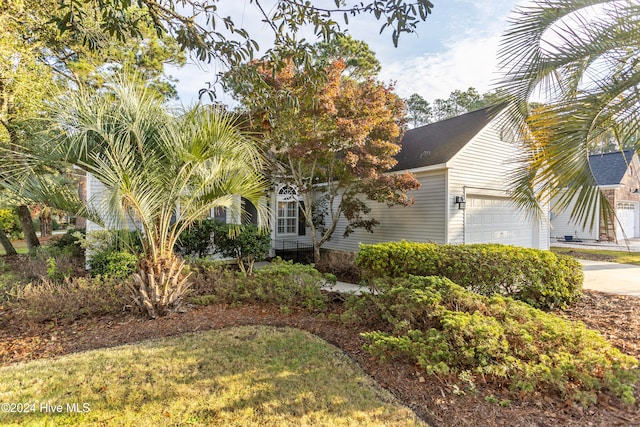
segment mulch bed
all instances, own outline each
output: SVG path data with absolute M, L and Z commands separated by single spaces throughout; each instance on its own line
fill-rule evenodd
M 175 313 L 160 319 L 148 320 L 126 313 L 110 317 L 82 319 L 66 325 L 46 324 L 25 324 L 10 311 L 0 307 L 0 365 L 45 358 L 92 349 L 108 347 L 179 334 L 244 325 L 262 325 L 285 326 L 303 329 L 321 337 L 340 348 L 369 374 L 431 425 L 440 426 L 640 426 L 640 408 L 626 406 L 618 400 L 605 395 L 600 396 L 598 405 L 586 408 L 542 394 L 514 397 L 498 384 L 478 384 L 475 391 L 467 390 L 461 395 L 454 394 L 451 383 L 435 377 L 423 377 L 413 364 L 400 361 L 382 364 L 362 350 L 363 341 L 358 330 L 343 325 L 329 316 L 302 312 L 282 314 L 275 307 L 263 305 L 247 305 L 235 308 L 222 305 L 212 305 L 204 307 L 190 307 L 185 313 Z M 579 320 L 600 331 L 617 346 L 629 354 L 640 357 L 640 298 L 619 296 L 585 290 L 585 296 L 579 304 L 561 314 L 573 320 Z M 489 395 L 498 400 L 508 399 L 512 402 L 506 408 L 486 400 Z M 329 310 L 338 313 L 341 309 L 340 299 L 336 297 Z M 640 402 L 640 392 L 636 390 L 637 397 Z

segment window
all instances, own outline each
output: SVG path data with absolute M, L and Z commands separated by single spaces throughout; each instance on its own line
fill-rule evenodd
M 299 215 L 297 191 L 292 186 L 284 186 L 279 189 L 277 196 L 277 234 L 285 235 L 288 234 L 298 234 Z
M 296 234 L 297 232 L 298 214 L 297 201 L 278 201 L 277 234 Z

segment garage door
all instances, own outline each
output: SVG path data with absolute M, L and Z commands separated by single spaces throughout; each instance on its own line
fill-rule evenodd
M 534 227 L 531 221 L 522 213 L 518 210 L 508 198 L 481 196 L 468 196 L 467 201 L 466 214 L 466 243 L 497 243 L 529 247 L 533 247 Z
M 621 202 L 617 204 L 616 211 L 618 221 L 616 224 L 617 238 L 620 239 L 637 237 L 635 224 L 636 222 L 636 208 L 635 203 L 629 202 Z M 623 230 L 619 230 L 621 226 Z

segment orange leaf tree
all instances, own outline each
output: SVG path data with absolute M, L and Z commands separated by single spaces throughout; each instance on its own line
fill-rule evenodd
M 319 262 L 321 246 L 332 237 L 340 220 L 346 219 L 345 237 L 358 227 L 371 231 L 379 222 L 367 216 L 370 211 L 367 200 L 394 205 L 410 205 L 414 201 L 406 192 L 418 188 L 419 184 L 410 173 L 389 173 L 396 163 L 395 156 L 400 148 L 398 143 L 403 132 L 405 111 L 404 102 L 393 91 L 393 85 L 387 85 L 370 78 L 355 79 L 346 75 L 344 61 L 339 59 L 323 63 L 312 69 L 300 66 L 291 58 L 279 62 L 253 62 L 228 74 L 227 83 L 248 110 L 264 137 L 265 148 L 271 159 L 270 177 L 272 182 L 286 183 L 295 187 L 300 197 L 299 209 L 309 230 L 314 249 L 314 261 Z M 260 80 L 242 79 L 244 73 L 257 70 Z

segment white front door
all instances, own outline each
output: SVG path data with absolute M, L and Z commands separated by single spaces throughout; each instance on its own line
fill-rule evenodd
M 478 196 L 467 196 L 465 228 L 466 232 L 465 243 L 496 243 L 529 247 L 534 247 L 534 233 L 536 229 L 532 222 L 520 210 L 515 207 L 510 199 L 504 197 Z

